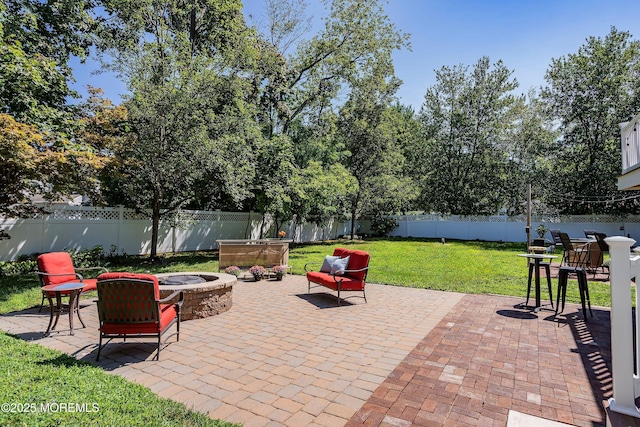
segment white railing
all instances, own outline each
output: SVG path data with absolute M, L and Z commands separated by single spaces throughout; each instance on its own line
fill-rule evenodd
M 635 403 L 636 398 L 640 396 L 640 378 L 638 370 L 633 366 L 640 367 L 640 316 L 635 315 L 636 345 L 634 350 L 633 324 L 631 290 L 631 278 L 636 277 L 640 278 L 640 256 L 637 252 L 630 256 L 630 248 L 636 240 L 620 236 L 615 236 L 604 239 L 608 244 L 611 257 L 610 273 L 611 303 L 611 339 L 613 390 L 613 396 L 610 400 L 610 409 L 616 412 L 634 417 L 640 418 L 640 412 Z M 640 307 L 640 293 L 636 292 L 636 307 Z
M 622 167 L 622 173 L 625 174 L 639 167 L 640 163 L 640 115 L 639 115 L 629 122 L 620 124 L 621 130 Z

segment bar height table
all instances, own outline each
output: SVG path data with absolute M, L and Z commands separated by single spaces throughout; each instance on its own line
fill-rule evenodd
M 526 254 L 517 254 L 521 257 L 527 258 L 529 262 L 532 260 L 534 261 L 535 292 L 535 304 L 534 311 L 538 312 L 541 308 L 540 293 L 540 271 L 541 261 L 545 259 L 554 259 L 558 256 L 548 254 L 532 253 Z

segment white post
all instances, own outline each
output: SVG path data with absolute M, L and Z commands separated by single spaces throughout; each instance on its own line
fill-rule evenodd
M 613 236 L 605 239 L 609 247 L 611 258 L 610 272 L 611 304 L 611 339 L 613 390 L 613 397 L 609 401 L 611 410 L 620 413 L 640 418 L 640 413 L 635 404 L 636 395 L 635 384 L 637 376 L 634 371 L 634 357 L 631 291 L 630 280 L 635 274 L 632 270 L 630 255 L 630 247 L 634 244 L 635 240 L 620 236 Z

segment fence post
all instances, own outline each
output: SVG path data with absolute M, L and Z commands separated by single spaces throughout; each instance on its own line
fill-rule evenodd
M 118 209 L 118 221 L 117 242 L 117 249 L 116 253 L 122 253 L 121 242 L 121 235 L 123 227 L 124 213 L 124 206 L 119 204 Z
M 635 404 L 636 393 L 635 386 L 636 376 L 634 370 L 634 360 L 632 310 L 630 280 L 635 274 L 636 267 L 632 273 L 632 266 L 640 257 L 636 256 L 631 260 L 629 250 L 636 240 L 620 236 L 614 236 L 605 239 L 609 247 L 611 258 L 610 272 L 611 306 L 611 337 L 613 396 L 609 401 L 611 410 L 620 413 L 640 418 L 640 414 Z

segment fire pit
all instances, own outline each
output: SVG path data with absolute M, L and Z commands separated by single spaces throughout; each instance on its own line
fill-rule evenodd
M 164 298 L 176 290 L 182 290 L 184 294 L 184 300 L 181 312 L 181 320 L 188 320 L 213 316 L 224 312 L 230 309 L 232 305 L 232 288 L 237 281 L 235 276 L 223 273 L 193 272 L 182 272 L 178 273 L 163 273 L 154 275 L 159 279 L 160 297 Z

